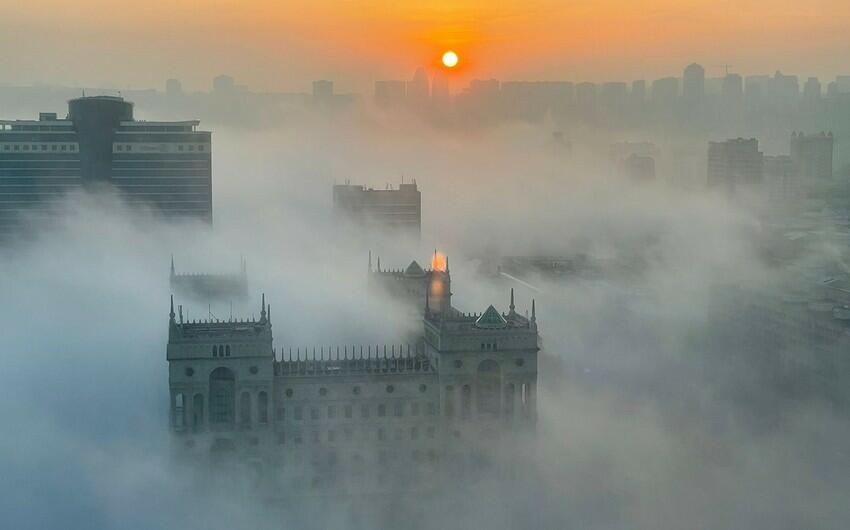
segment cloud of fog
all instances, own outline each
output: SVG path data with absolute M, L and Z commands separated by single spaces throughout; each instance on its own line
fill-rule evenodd
M 751 211 L 716 197 L 673 190 L 661 184 L 637 186 L 613 177 L 592 146 L 579 144 L 570 157 L 555 151 L 545 127 L 517 126 L 476 133 L 448 133 L 400 124 L 370 115 L 355 115 L 343 120 L 286 125 L 270 131 L 216 130 L 214 138 L 214 228 L 162 221 L 150 212 L 126 210 L 115 197 L 72 196 L 58 207 L 64 214 L 35 239 L 0 253 L 3 370 L 0 374 L 0 433 L 0 514 L 14 528 L 182 527 L 187 528 L 273 527 L 570 528 L 840 528 L 850 517 L 843 495 L 849 488 L 846 417 L 815 400 L 785 404 L 768 430 L 749 421 L 759 411 L 753 403 L 735 401 L 723 354 L 712 349 L 711 300 L 718 284 L 761 284 L 778 276 L 762 264 L 757 251 L 758 223 Z M 505 310 L 510 282 L 481 272 L 486 260 L 518 254 L 587 255 L 597 264 L 597 274 L 558 281 L 528 277 L 535 290 L 517 285 L 517 306 L 524 311 L 536 297 L 542 340 L 538 434 L 495 458 L 514 462 L 512 478 L 477 477 L 423 498 L 368 501 L 266 503 L 249 495 L 238 481 L 209 479 L 170 457 L 167 428 L 167 362 L 168 263 L 173 252 L 179 271 L 228 272 L 246 256 L 252 300 L 232 306 L 235 317 L 258 313 L 261 291 L 271 303 L 276 348 L 397 341 L 406 328 L 392 302 L 365 291 L 367 249 L 371 248 L 388 266 L 403 267 L 414 257 L 422 262 L 436 246 L 450 255 L 456 307 L 479 312 L 491 303 Z M 423 194 L 422 242 L 381 239 L 335 223 L 331 209 L 331 184 L 347 180 L 379 187 L 399 179 L 417 179 Z M 199 307 L 179 298 L 189 318 L 229 317 L 230 304 Z M 770 400 L 772 389 L 751 386 L 748 394 Z

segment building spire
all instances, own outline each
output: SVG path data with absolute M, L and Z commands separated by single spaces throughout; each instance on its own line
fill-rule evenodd
M 380 256 L 378 256 L 377 259 L 377 271 L 380 272 L 381 272 L 381 265 Z
M 509 309 L 511 314 L 515 313 L 514 294 L 514 288 L 511 288 L 510 297 L 510 302 Z
M 262 296 L 261 309 L 261 316 L 260 321 L 263 322 L 266 320 L 266 311 L 265 296 L 263 292 Z
M 535 301 L 533 298 L 532 301 L 531 319 L 530 319 L 532 323 L 536 322 L 536 310 Z
M 170 298 L 170 314 L 169 312 L 170 319 L 170 323 L 175 323 L 175 313 L 174 308 L 173 293 Z
M 447 253 L 446 256 L 446 263 L 445 272 L 448 276 L 449 272 L 449 257 Z
M 175 276 L 175 269 L 174 256 L 172 252 L 171 257 L 170 273 L 172 277 Z
M 372 253 L 370 248 L 369 252 L 368 261 L 368 268 L 369 272 L 372 272 Z

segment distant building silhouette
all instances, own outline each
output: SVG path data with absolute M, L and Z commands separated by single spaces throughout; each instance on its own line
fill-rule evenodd
M 248 297 L 247 272 L 247 265 L 245 260 L 241 259 L 239 272 L 226 274 L 192 273 L 176 273 L 174 258 L 172 257 L 169 277 L 171 290 L 182 297 L 206 303 L 211 303 L 223 301 L 243 300 Z
M 166 95 L 170 97 L 175 97 L 183 95 L 182 83 L 177 79 L 167 79 L 165 89 Z
M 702 102 L 705 97 L 705 70 L 701 65 L 694 63 L 685 68 L 683 75 L 682 90 L 682 96 L 684 101 L 689 104 L 696 104 Z
M 404 231 L 419 237 L 421 230 L 421 194 L 415 182 L 399 185 L 398 189 L 374 189 L 352 184 L 333 185 L 333 199 L 334 211 L 338 218 L 355 221 L 367 228 L 373 228 Z
M 748 139 L 738 138 L 720 142 L 709 142 L 707 178 L 708 186 L 714 188 L 723 188 L 729 192 L 733 192 L 739 187 L 755 186 L 761 183 L 763 176 L 763 155 L 759 148 L 758 139 Z
M 815 135 L 806 135 L 802 133 L 793 132 L 790 141 L 790 153 L 795 173 L 803 179 L 830 179 L 833 175 L 833 163 L 834 139 L 832 133 L 822 133 Z
M 376 105 L 383 108 L 398 107 L 403 105 L 406 100 L 406 82 L 398 80 L 383 80 L 375 82 L 375 101 Z

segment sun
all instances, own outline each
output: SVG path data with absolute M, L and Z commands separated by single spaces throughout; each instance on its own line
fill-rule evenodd
M 450 50 L 445 52 L 442 56 L 442 64 L 448 68 L 454 68 L 458 63 L 459 59 L 457 54 L 453 51 Z

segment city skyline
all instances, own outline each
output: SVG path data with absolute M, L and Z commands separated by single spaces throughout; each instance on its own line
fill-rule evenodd
M 333 78 L 347 91 L 364 92 L 375 80 L 404 77 L 422 64 L 432 73 L 441 69 L 440 56 L 448 49 L 456 50 L 461 62 L 451 71 L 452 85 L 463 84 L 474 78 L 590 80 L 661 78 L 694 61 L 705 65 L 707 77 L 720 76 L 728 63 L 741 73 L 796 72 L 802 77 L 842 74 L 850 47 L 841 31 L 850 19 L 850 7 L 840 1 L 820 0 L 804 8 L 786 0 L 738 2 L 734 9 L 701 0 L 682 6 L 668 0 L 575 4 L 569 8 L 550 0 L 529 3 L 507 2 L 495 7 L 480 1 L 387 4 L 376 0 L 342 4 L 327 1 L 281 5 L 263 0 L 244 3 L 222 0 L 199 12 L 191 2 L 154 3 L 133 17 L 111 17 L 103 0 L 83 0 L 71 11 L 60 9 L 57 0 L 49 0 L 27 10 L 0 7 L 0 49 L 6 50 L 0 84 L 58 82 L 78 85 L 151 86 L 168 77 L 181 77 L 189 90 L 201 88 L 216 74 L 224 70 L 261 90 L 298 90 L 316 79 Z

